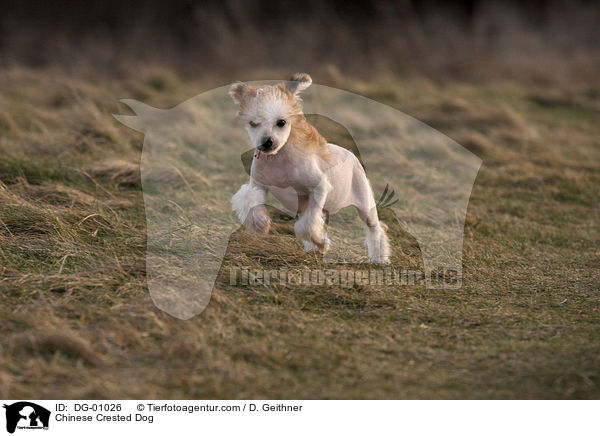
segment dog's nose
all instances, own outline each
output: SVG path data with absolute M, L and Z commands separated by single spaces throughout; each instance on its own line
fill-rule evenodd
M 262 141 L 262 145 L 261 146 L 265 149 L 269 149 L 273 146 L 273 142 L 271 137 L 263 137 L 261 141 Z

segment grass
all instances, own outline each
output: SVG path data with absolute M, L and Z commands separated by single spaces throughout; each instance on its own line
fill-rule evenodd
M 211 301 L 203 314 L 184 322 L 156 309 L 146 289 L 146 225 L 139 170 L 142 136 L 117 123 L 109 114 L 127 111 L 117 101 L 124 97 L 138 98 L 153 106 L 167 108 L 210 88 L 211 84 L 184 80 L 171 71 L 154 69 L 110 79 L 90 73 L 78 76 L 47 70 L 12 68 L 0 72 L 0 363 L 0 398 L 598 398 L 600 394 L 600 200 L 599 93 L 587 89 L 523 86 L 516 82 L 497 85 L 454 83 L 436 84 L 427 80 L 367 82 L 344 78 L 330 84 L 376 98 L 434 126 L 484 159 L 472 193 L 465 230 L 463 288 L 456 290 L 427 290 L 421 283 L 405 286 L 230 286 L 226 270 L 234 264 L 250 268 L 323 267 L 320 258 L 303 253 L 292 235 L 292 222 L 276 215 L 273 233 L 263 239 L 239 229 L 231 240 Z M 389 229 L 398 265 L 415 269 L 422 267 L 418 243 L 395 225 Z M 346 141 L 343 131 L 331 129 L 331 137 Z M 194 189 L 208 182 L 200 178 L 189 181 Z

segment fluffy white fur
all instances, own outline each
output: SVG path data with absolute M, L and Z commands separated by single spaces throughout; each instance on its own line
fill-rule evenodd
M 271 222 L 264 205 L 267 193 L 263 190 L 253 186 L 251 183 L 245 183 L 232 198 L 232 208 L 236 213 L 241 222 L 248 228 L 255 231 L 263 233 L 267 233 L 270 227 Z
M 334 144 L 327 143 L 305 119 L 300 108 L 298 94 L 313 82 L 307 74 L 296 74 L 288 83 L 257 88 L 238 83 L 231 86 L 230 93 L 235 102 L 240 104 L 239 118 L 246 123 L 251 141 L 256 150 L 251 169 L 251 181 L 241 187 L 231 200 L 233 208 L 244 225 L 256 231 L 267 232 L 270 222 L 263 204 L 269 191 L 289 210 L 296 211 L 301 215 L 295 225 L 296 236 L 301 240 L 306 251 L 317 250 L 324 253 L 329 247 L 323 211 L 333 214 L 350 205 L 355 206 L 366 227 L 366 240 L 370 262 L 381 264 L 389 264 L 390 248 L 386 232 L 387 227 L 379 221 L 372 189 L 361 164 L 353 153 Z M 260 150 L 263 136 L 270 136 L 276 146 L 267 151 Z M 282 120 L 287 121 L 283 127 L 277 124 Z
M 325 221 L 322 210 L 311 209 L 307 209 L 300 217 L 294 226 L 294 229 L 297 237 L 305 243 L 304 246 L 306 251 L 313 251 L 315 248 L 322 252 L 326 252 L 329 248 L 330 243 L 325 231 Z
M 376 224 L 378 225 L 372 227 L 366 226 L 366 239 L 369 256 L 369 258 L 372 263 L 383 264 L 389 263 L 390 248 L 386 232 L 382 227 L 381 223 Z

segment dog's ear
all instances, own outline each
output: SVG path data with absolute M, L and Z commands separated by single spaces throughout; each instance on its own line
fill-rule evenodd
M 246 84 L 238 81 L 232 84 L 229 90 L 229 94 L 232 98 L 236 104 L 240 104 L 245 92 L 246 92 L 247 86 Z
M 302 91 L 306 89 L 312 84 L 312 80 L 309 74 L 305 73 L 295 73 L 291 78 L 286 84 L 287 89 L 294 95 L 298 95 Z

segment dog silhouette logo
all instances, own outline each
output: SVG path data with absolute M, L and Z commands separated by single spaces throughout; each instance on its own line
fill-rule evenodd
M 276 143 L 281 148 L 285 134 L 297 120 L 293 117 L 273 118 L 267 133 L 262 131 L 262 116 L 244 121 L 235 115 L 239 108 L 231 100 L 231 86 L 223 86 L 202 93 L 170 109 L 158 109 L 134 100 L 122 100 L 136 115 L 114 115 L 123 124 L 144 134 L 140 171 L 147 226 L 146 270 L 149 293 L 156 306 L 178 319 L 188 319 L 202 312 L 208 305 L 226 256 L 231 236 L 240 229 L 240 212 L 265 206 L 282 212 L 293 220 L 307 199 L 304 184 L 281 182 L 304 164 L 279 167 L 272 173 L 265 169 L 269 156 L 257 155 L 266 175 L 275 179 L 254 199 L 265 204 L 243 201 L 232 211 L 234 196 L 249 179 L 241 157 L 250 150 L 249 161 L 253 161 L 258 146 L 273 151 Z M 313 83 L 302 94 L 302 115 L 308 117 L 319 117 L 342 127 L 358 152 L 344 153 L 337 148 L 338 158 L 322 165 L 337 176 L 329 178 L 346 187 L 355 171 L 361 175 L 360 190 L 351 191 L 369 202 L 359 202 L 368 219 L 376 208 L 385 209 L 385 219 L 395 232 L 409 233 L 420 249 L 426 288 L 431 289 L 456 289 L 462 286 L 462 261 L 464 228 L 471 191 L 482 162 L 480 158 L 436 129 L 394 108 L 351 92 Z M 405 256 L 393 243 L 390 257 L 382 248 L 385 237 L 379 227 L 368 237 L 365 251 L 365 223 L 351 206 L 341 198 L 339 212 L 329 214 L 326 222 L 327 238 L 316 238 L 322 249 L 324 265 L 359 265 L 368 261 L 397 267 Z M 249 89 L 270 89 L 285 86 L 283 81 L 245 82 Z M 324 229 L 320 219 L 299 227 L 299 233 L 306 236 L 306 229 Z M 259 214 L 261 229 L 267 229 L 267 214 Z M 274 108 L 277 102 L 267 101 L 258 111 Z M 311 209 L 330 212 L 326 197 L 325 204 Z M 290 249 L 311 251 L 311 244 L 302 245 Z M 302 123 L 304 133 L 310 138 L 308 127 Z M 360 194 L 372 189 L 374 196 Z M 237 92 L 242 85 L 236 84 L 232 91 Z M 369 241 L 373 246 L 369 256 Z
M 9 433 L 14 433 L 16 429 L 48 429 L 51 412 L 45 408 L 34 403 L 22 401 L 7 405 L 2 405 L 6 410 L 6 428 Z

